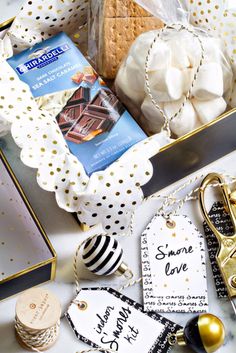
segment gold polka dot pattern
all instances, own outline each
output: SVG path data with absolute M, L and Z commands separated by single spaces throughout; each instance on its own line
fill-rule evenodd
M 153 170 L 148 158 L 154 155 L 159 150 L 159 144 L 152 138 L 143 141 L 131 149 L 118 160 L 104 171 L 94 173 L 89 180 L 81 163 L 70 153 L 53 115 L 43 108 L 39 109 L 37 102 L 33 98 L 28 86 L 19 79 L 7 62 L 3 61 L 0 65 L 0 69 L 2 73 L 0 84 L 1 95 L 0 100 L 0 115 L 7 123 L 12 123 L 11 132 L 14 139 L 21 149 L 21 160 L 29 167 L 38 169 L 37 176 L 38 184 L 47 191 L 55 192 L 57 201 L 59 206 L 69 212 L 77 212 L 80 221 L 89 225 L 93 225 L 101 222 L 108 233 L 120 233 L 126 231 L 130 220 L 131 214 L 143 202 L 143 194 L 140 187 L 150 180 Z
M 20 51 L 31 46 L 56 34 L 59 32 L 64 31 L 78 44 L 83 52 L 86 52 L 87 48 L 87 10 L 88 0 L 44 0 L 38 1 L 32 0 L 34 1 L 26 1 L 20 12 L 16 18 L 9 32 L 12 44 L 15 51 Z
M 94 173 L 90 178 L 86 193 L 80 197 L 80 206 L 78 211 L 78 215 L 81 222 L 91 226 L 95 224 L 102 223 L 103 227 L 108 234 L 114 235 L 127 232 L 133 212 L 143 201 L 143 194 L 141 186 L 147 183 L 151 178 L 153 174 L 153 168 L 149 159 L 159 151 L 160 145 L 154 138 L 148 138 L 134 146 L 129 150 L 118 160 L 104 171 Z
M 0 64 L 0 121 L 11 125 L 11 132 L 15 141 L 21 149 L 21 160 L 29 167 L 37 169 L 37 182 L 44 190 L 55 192 L 56 199 L 59 206 L 69 212 L 76 212 L 81 222 L 91 225 L 101 223 L 107 233 L 122 233 L 127 231 L 131 216 L 134 211 L 143 201 L 143 194 L 140 186 L 149 181 L 152 175 L 152 166 L 148 159 L 159 150 L 159 144 L 153 139 L 148 139 L 135 146 L 125 154 L 119 160 L 104 171 L 95 173 L 89 178 L 86 174 L 82 165 L 70 152 L 55 119 L 55 113 L 45 100 L 45 105 L 39 99 L 34 99 L 28 86 L 18 78 L 16 74 L 3 58 Z M 59 97 L 63 105 L 63 97 L 59 96 Z
M 236 80 L 236 2 L 235 5 L 235 9 L 227 9 L 228 1 L 224 0 L 203 0 L 199 1 L 191 0 L 187 0 L 187 7 L 190 13 L 191 23 L 196 26 L 200 26 L 210 32 L 210 33 L 223 39 L 228 53 L 231 59 Z M 236 85 L 234 85 L 234 91 L 232 95 L 231 102 L 231 106 L 234 107 L 236 106 Z

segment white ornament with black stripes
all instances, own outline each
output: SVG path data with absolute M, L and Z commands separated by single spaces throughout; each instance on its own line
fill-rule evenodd
M 133 277 L 132 276 L 132 272 L 128 269 L 127 265 L 123 262 L 123 250 L 119 242 L 114 238 L 110 236 L 106 235 L 99 235 L 85 242 L 82 254 L 82 258 L 83 262 L 89 271 L 98 275 L 107 276 L 113 274 L 124 275 L 129 278 Z

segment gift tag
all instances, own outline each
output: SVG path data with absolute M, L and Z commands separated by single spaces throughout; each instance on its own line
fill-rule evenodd
M 216 255 L 219 249 L 219 245 L 217 239 L 214 234 L 204 221 L 204 229 L 206 237 L 208 250 L 209 252 L 209 256 L 212 268 L 213 276 L 218 297 L 219 298 L 227 298 L 228 296 L 226 287 L 216 260 Z M 222 202 L 217 202 L 213 204 L 213 205 L 209 213 L 209 217 L 212 223 L 220 233 L 229 236 L 233 234 L 233 226 L 229 215 L 226 211 L 224 206 Z
M 187 216 L 178 215 L 172 216 L 170 221 L 159 215 L 156 215 L 143 233 L 141 239 L 142 262 L 144 301 L 144 307 L 145 311 L 171 312 L 205 312 L 208 308 L 207 288 L 204 241 L 202 236 Z
M 113 350 L 122 353 L 165 353 L 169 351 L 170 347 L 168 340 L 169 334 L 178 332 L 179 326 L 159 315 L 154 313 L 145 313 L 142 306 L 118 292 L 110 288 L 93 288 L 85 289 L 83 288 L 69 308 L 66 316 L 70 323 L 77 337 L 84 342 L 95 348 L 96 347 Z

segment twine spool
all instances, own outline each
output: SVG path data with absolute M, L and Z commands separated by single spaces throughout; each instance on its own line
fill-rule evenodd
M 25 349 L 38 352 L 44 351 L 50 348 L 56 341 L 59 335 L 60 320 L 61 312 L 61 306 L 57 297 L 46 289 L 38 288 L 32 288 L 32 289 L 25 291 L 19 298 L 16 304 L 15 325 L 15 329 L 16 337 L 20 345 Z

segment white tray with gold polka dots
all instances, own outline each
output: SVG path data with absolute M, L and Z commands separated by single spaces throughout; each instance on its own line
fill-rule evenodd
M 31 206 L 0 149 L 0 300 L 4 299 L 31 287 L 53 279 L 55 275 L 56 261 L 56 256 L 55 252 Z
M 21 159 L 23 163 L 37 170 L 37 181 L 42 188 L 55 194 L 56 200 L 59 206 L 69 212 L 76 212 L 80 222 L 90 226 L 101 223 L 105 231 L 111 234 L 123 233 L 128 230 L 133 212 L 141 205 L 145 198 L 155 193 L 174 182 L 192 173 L 232 151 L 236 148 L 235 132 L 236 128 L 236 111 L 232 110 L 211 122 L 172 142 L 163 135 L 148 138 L 131 148 L 117 161 L 111 165 L 106 170 L 93 173 L 89 179 L 79 160 L 69 152 L 55 119 L 49 112 L 50 100 L 46 104 L 40 100 L 34 100 L 28 86 L 20 80 L 5 60 L 12 55 L 25 49 L 62 31 L 66 32 L 79 47 L 82 53 L 86 55 L 88 38 L 87 23 L 88 0 L 49 0 L 39 1 L 35 0 L 26 2 L 1 40 L 0 47 L 0 134 L 9 129 L 15 141 L 21 149 Z M 226 3 L 220 0 L 213 0 L 206 5 L 209 11 L 203 11 L 198 2 L 189 2 L 191 18 L 201 24 L 221 23 L 223 17 L 224 22 L 222 28 L 228 25 L 227 39 L 232 50 L 232 61 L 236 56 L 236 50 L 231 42 L 236 34 L 235 14 L 232 10 L 221 13 L 215 3 Z M 54 100 L 50 107 L 59 102 Z M 221 18 L 217 22 L 219 13 Z

